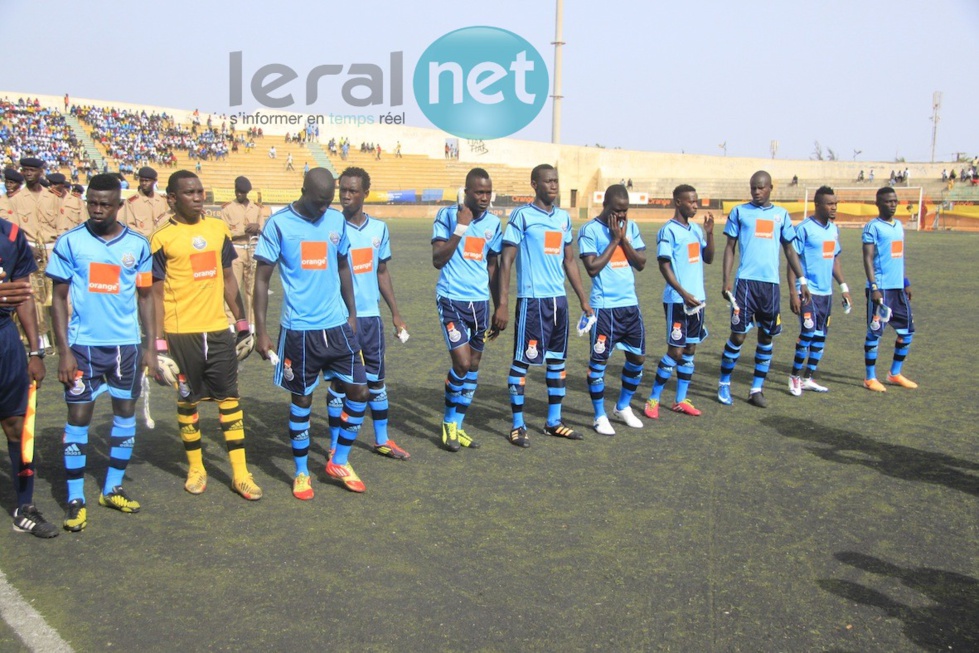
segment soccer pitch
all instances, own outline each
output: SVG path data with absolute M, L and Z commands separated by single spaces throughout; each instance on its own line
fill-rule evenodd
M 586 435 L 579 443 L 539 435 L 547 407 L 542 369 L 528 375 L 525 412 L 533 446 L 522 450 L 505 441 L 511 424 L 506 379 L 512 347 L 512 327 L 486 349 L 467 429 L 483 447 L 449 454 L 440 446 L 439 427 L 448 357 L 437 324 L 428 220 L 391 220 L 392 279 L 411 337 L 404 346 L 389 336 L 387 366 L 392 438 L 412 454 L 406 463 L 374 455 L 368 418 L 350 460 L 368 488 L 363 496 L 348 492 L 322 472 L 328 442 L 324 387 L 316 390 L 311 457 L 316 499 L 302 503 L 291 496 L 292 461 L 287 432 L 288 394 L 270 385 L 272 368 L 255 354 L 242 365 L 241 384 L 249 464 L 266 496 L 254 504 L 230 491 L 230 471 L 214 405 L 202 405 L 201 423 L 210 484 L 201 497 L 183 492 L 186 462 L 177 430 L 174 394 L 154 384 L 151 403 L 156 430 L 140 425 L 125 488 L 144 508 L 133 516 L 98 507 L 97 495 L 107 464 L 108 400 L 101 399 L 92 425 L 86 481 L 88 528 L 47 541 L 6 532 L 0 566 L 8 581 L 75 650 L 238 651 L 359 649 L 373 651 L 898 651 L 979 650 L 979 456 L 972 329 L 979 321 L 974 273 L 979 235 L 907 232 L 907 259 L 917 331 L 904 373 L 921 385 L 913 391 L 892 387 L 883 395 L 863 390 L 863 274 L 858 230 L 842 230 L 843 266 L 856 303 L 850 316 L 836 306 L 819 377 L 831 392 L 792 397 L 785 386 L 798 327 L 783 290 L 784 335 L 777 337 L 765 411 L 746 404 L 755 342 L 750 334 L 733 380 L 735 405 L 725 408 L 713 398 L 728 321 L 720 294 L 723 220 L 716 225 L 717 261 L 707 268 L 709 339 L 698 350 L 690 398 L 705 414 L 697 419 L 669 412 L 635 430 L 616 422 L 614 438 L 595 435 L 585 380 L 587 341 L 571 335 L 565 421 Z M 66 493 L 60 441 L 66 412 L 57 378 L 57 357 L 49 357 L 37 417 L 38 506 L 51 521 L 61 524 Z M 638 283 L 647 329 L 647 372 L 632 406 L 639 412 L 665 348 L 660 276 L 653 257 L 657 225 L 641 224 L 650 260 Z M 616 354 L 606 374 L 608 404 L 617 396 L 622 357 Z M 14 629 L 0 623 L 0 650 L 23 650 Z M 878 371 L 883 377 L 892 354 L 893 332 L 882 338 Z M 13 510 L 9 478 L 0 483 L 3 509 Z M 675 375 L 662 394 L 665 407 L 674 399 Z M 277 316 L 281 293 L 276 284 L 269 315 Z

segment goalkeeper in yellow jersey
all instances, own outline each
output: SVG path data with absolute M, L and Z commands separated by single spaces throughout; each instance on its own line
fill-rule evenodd
M 151 244 L 153 259 L 153 291 L 156 307 L 157 333 L 162 334 L 156 342 L 159 364 L 156 379 L 165 384 L 176 384 L 178 391 L 178 422 L 189 465 L 185 489 L 192 494 L 200 494 L 206 489 L 207 475 L 203 464 L 198 412 L 199 401 L 215 400 L 219 407 L 219 420 L 224 435 L 233 472 L 232 489 L 247 500 L 259 500 L 263 494 L 246 467 L 243 416 L 239 403 L 237 366 L 251 351 L 255 342 L 244 314 L 243 303 L 232 268 L 235 253 L 228 228 L 221 219 L 205 217 L 203 213 L 204 191 L 199 178 L 192 172 L 180 169 L 169 177 L 167 193 L 174 215 L 152 235 Z M 237 337 L 229 332 L 224 311 L 227 302 L 236 322 Z

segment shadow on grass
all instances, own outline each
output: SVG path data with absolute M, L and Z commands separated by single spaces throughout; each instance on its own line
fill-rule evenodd
M 937 453 L 929 452 L 904 446 L 883 443 L 849 431 L 822 426 L 806 420 L 783 417 L 763 418 L 763 424 L 774 429 L 784 436 L 823 446 L 807 448 L 811 453 L 827 461 L 845 464 L 859 464 L 885 475 L 904 480 L 943 485 L 951 489 L 979 496 L 979 470 L 979 463 Z
M 845 599 L 883 610 L 887 617 L 900 619 L 904 624 L 904 634 L 911 642 L 927 651 L 979 651 L 979 581 L 968 576 L 944 570 L 929 568 L 904 568 L 871 556 L 855 552 L 840 552 L 834 555 L 840 561 L 863 571 L 891 578 L 928 598 L 934 604 L 921 607 L 914 607 L 901 603 L 874 589 L 849 581 L 834 579 L 824 579 L 817 582 L 823 589 Z

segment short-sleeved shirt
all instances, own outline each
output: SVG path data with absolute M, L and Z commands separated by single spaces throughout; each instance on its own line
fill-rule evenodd
M 627 258 L 623 248 L 620 244 L 613 252 L 607 264 L 592 280 L 590 303 L 593 308 L 619 308 L 639 305 L 636 293 L 634 271 Z M 580 228 L 578 235 L 578 246 L 580 258 L 590 255 L 600 256 L 611 242 L 611 233 L 609 227 L 598 218 L 594 218 Z M 627 221 L 626 238 L 637 251 L 645 250 L 645 244 L 635 221 Z
M 25 235 L 18 225 L 0 218 L 0 263 L 6 274 L 5 281 L 19 280 L 27 277 L 38 269 L 32 252 Z M 0 326 L 10 320 L 16 308 L 0 308 Z
M 796 229 L 796 239 L 793 243 L 794 248 L 799 255 L 803 272 L 807 280 L 810 293 L 816 295 L 832 295 L 833 268 L 836 257 L 842 252 L 839 242 L 839 229 L 835 223 L 828 221 L 825 226 L 812 217 L 807 217 Z M 797 291 L 802 286 L 797 282 Z
M 736 278 L 779 284 L 780 279 L 779 268 L 779 252 L 782 243 L 789 243 L 796 237 L 788 211 L 773 204 L 766 207 L 759 207 L 749 202 L 735 207 L 728 216 L 724 231 L 725 235 L 737 239 L 740 257 Z
M 61 198 L 47 188 L 43 188 L 38 192 L 31 192 L 26 185 L 9 197 L 18 224 L 26 237 L 34 243 L 41 242 L 47 243 L 55 240 L 58 234 L 58 227 L 61 205 Z
M 357 317 L 380 317 L 380 294 L 378 282 L 378 267 L 380 263 L 386 263 L 391 257 L 390 239 L 387 225 L 380 220 L 365 215 L 366 221 L 358 227 L 347 221 L 347 235 L 350 245 L 349 257 L 356 301 Z
M 223 270 L 230 267 L 236 256 L 227 227 L 220 219 L 204 216 L 195 224 L 182 223 L 171 218 L 152 235 L 151 246 L 153 261 L 153 280 L 164 283 L 164 328 L 166 333 L 206 333 L 229 328 L 224 308 L 225 302 L 224 293 L 225 287 Z
M 569 213 L 555 206 L 549 213 L 532 203 L 517 208 L 513 211 L 503 237 L 503 243 L 518 247 L 516 263 L 517 273 L 517 298 L 544 298 L 565 296 L 564 247 L 572 242 L 573 232 Z
M 220 217 L 228 226 L 233 239 L 240 239 L 246 237 L 245 229 L 246 225 L 253 223 L 257 225 L 261 224 L 261 206 L 250 200 L 247 204 L 243 204 L 235 200 L 224 204 L 220 212 Z
M 685 225 L 672 218 L 657 233 L 657 259 L 670 261 L 675 276 L 680 286 L 699 301 L 703 302 L 706 298 L 704 275 L 703 250 L 707 245 L 705 235 L 700 225 L 693 223 Z M 664 288 L 663 302 L 667 304 L 684 304 L 684 299 L 668 282 Z
M 489 257 L 499 255 L 502 245 L 501 221 L 495 215 L 485 212 L 477 218 L 473 219 L 459 243 L 456 250 L 442 269 L 436 287 L 436 292 L 438 296 L 457 301 L 488 301 L 490 296 L 487 266 Z M 457 225 L 458 206 L 454 205 L 442 209 L 438 212 L 433 225 L 432 242 L 448 241 Z
M 895 218 L 888 222 L 877 217 L 870 221 L 865 227 L 862 234 L 862 243 L 867 244 L 872 244 L 875 248 L 873 259 L 876 285 L 881 289 L 899 289 L 904 288 L 905 269 L 904 260 L 904 248 L 905 242 L 903 224 Z
M 149 238 L 158 226 L 165 224 L 165 219 L 169 212 L 169 206 L 165 197 L 159 193 L 154 193 L 153 197 L 148 197 L 139 192 L 124 201 L 121 221 L 126 223 L 130 228 Z
M 350 248 L 347 225 L 342 213 L 330 207 L 316 220 L 308 220 L 295 211 L 290 204 L 270 217 L 262 231 L 254 255 L 257 260 L 272 265 L 278 264 L 284 293 L 280 322 L 282 327 L 298 331 L 327 329 L 342 325 L 350 316 L 341 294 L 337 260 L 341 257 L 347 258 Z
M 71 284 L 69 290 L 72 307 L 72 312 L 68 327 L 68 345 L 114 346 L 139 344 L 141 340 L 137 303 L 137 287 L 148 288 L 152 286 L 152 261 L 149 242 L 142 236 L 124 226 L 121 232 L 110 240 L 105 240 L 92 233 L 86 222 L 58 237 L 44 273 L 53 280 Z

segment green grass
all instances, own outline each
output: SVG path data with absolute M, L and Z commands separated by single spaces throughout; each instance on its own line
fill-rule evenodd
M 210 487 L 200 498 L 183 492 L 185 462 L 176 427 L 173 396 L 154 385 L 152 403 L 157 430 L 140 428 L 126 488 L 144 507 L 136 516 L 97 507 L 97 493 L 107 462 L 108 404 L 101 401 L 93 423 L 87 482 L 89 527 L 48 542 L 7 534 L 0 565 L 10 581 L 76 649 L 249 651 L 352 648 L 372 651 L 653 650 L 688 651 L 843 651 L 976 650 L 979 644 L 979 570 L 977 521 L 979 493 L 973 331 L 979 317 L 974 279 L 977 236 L 909 233 L 907 250 L 918 332 L 905 370 L 922 388 L 871 394 L 861 388 L 864 325 L 859 304 L 851 315 L 835 314 L 820 377 L 832 392 L 794 398 L 784 389 L 798 323 L 787 311 L 785 333 L 777 340 L 765 411 L 745 404 L 752 364 L 748 345 L 734 377 L 735 406 L 723 407 L 713 399 L 727 320 L 720 297 L 720 264 L 708 267 L 708 339 L 699 352 L 691 397 L 705 415 L 696 419 L 670 413 L 636 431 L 619 424 L 614 439 L 594 435 L 585 383 L 587 343 L 572 335 L 565 420 L 586 434 L 582 443 L 533 435 L 531 448 L 523 451 L 505 442 L 510 417 L 505 380 L 512 346 L 509 331 L 487 349 L 467 429 L 484 443 L 480 451 L 444 452 L 437 442 L 447 353 L 437 329 L 428 221 L 391 221 L 394 283 L 412 337 L 406 346 L 389 339 L 388 370 L 392 437 L 413 454 L 409 462 L 396 462 L 369 453 L 372 429 L 366 424 L 351 459 L 369 489 L 363 496 L 344 491 L 322 473 L 326 443 L 325 398 L 321 388 L 314 404 L 314 501 L 301 503 L 291 496 L 292 463 L 286 429 L 288 395 L 270 385 L 271 367 L 254 356 L 243 365 L 241 380 L 249 462 L 266 496 L 258 503 L 245 503 L 228 489 L 229 469 L 213 405 L 201 409 Z M 38 415 L 38 506 L 59 523 L 66 497 L 59 442 L 66 410 L 55 380 L 56 359 L 50 359 Z M 660 275 L 652 263 L 638 280 L 649 338 L 647 373 L 634 405 L 639 410 L 664 349 Z M 547 408 L 543 374 L 538 368 L 528 378 L 526 415 L 530 427 L 540 426 Z M 851 287 L 862 288 L 859 231 L 843 232 L 844 269 Z M 607 375 L 610 399 L 617 393 L 621 355 L 614 356 Z M 13 508 L 8 480 L 0 488 L 4 509 Z M 647 243 L 654 242 L 656 225 L 641 225 Z M 881 366 L 890 360 L 890 333 L 881 352 Z M 675 380 L 664 391 L 664 403 L 672 402 Z

